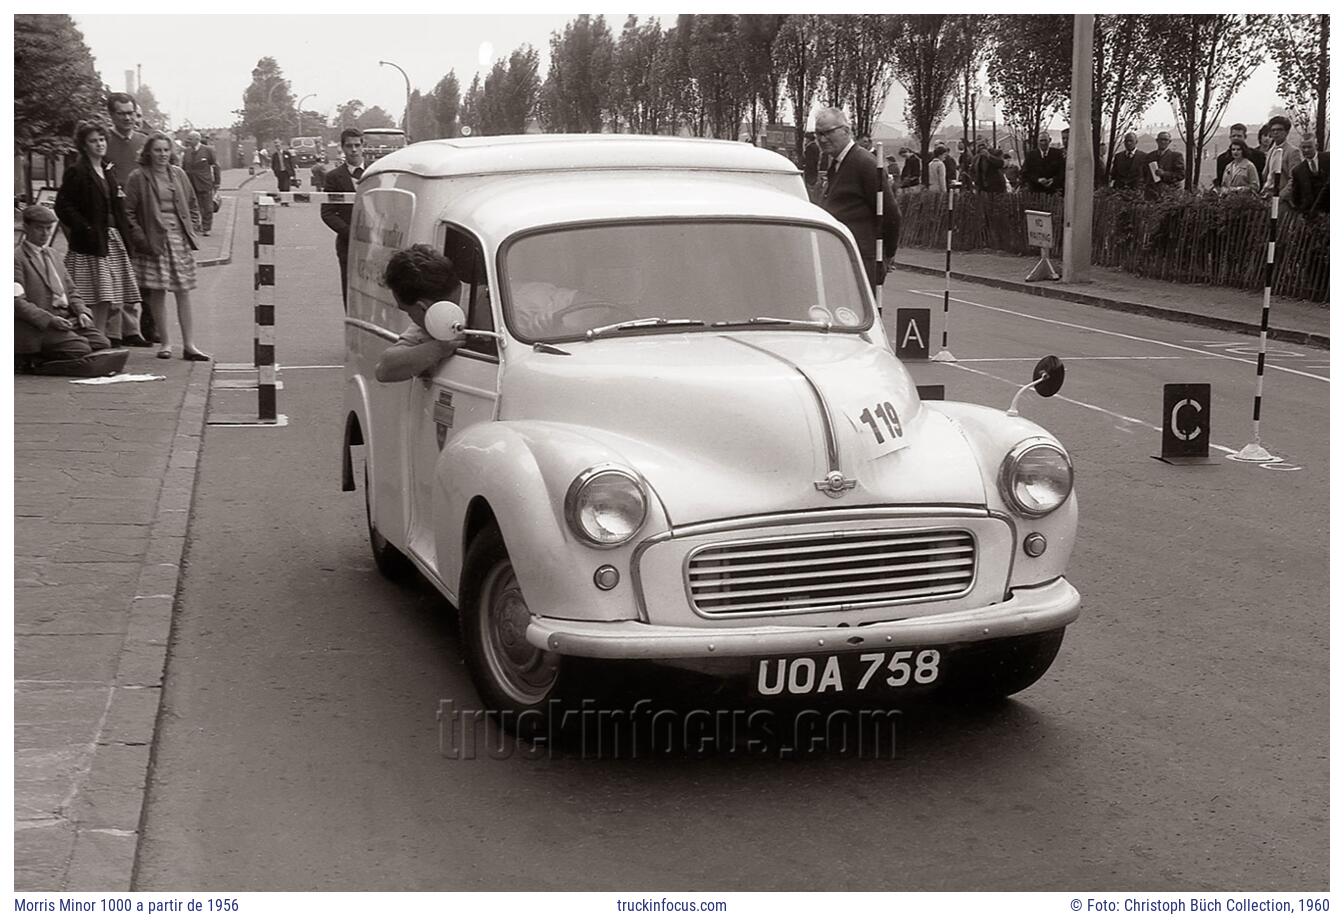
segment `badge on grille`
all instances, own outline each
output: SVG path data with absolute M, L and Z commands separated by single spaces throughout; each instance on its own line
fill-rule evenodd
M 832 498 L 841 497 L 845 492 L 854 489 L 857 481 L 853 479 L 847 479 L 841 471 L 835 470 L 828 473 L 824 480 L 814 482 L 815 487 Z

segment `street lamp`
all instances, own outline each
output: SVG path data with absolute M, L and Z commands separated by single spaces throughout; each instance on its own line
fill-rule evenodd
M 403 68 L 392 62 L 379 60 L 379 66 L 385 65 L 394 67 L 401 73 L 405 81 L 406 89 L 405 128 L 404 134 L 407 143 L 411 143 L 411 138 L 409 129 L 410 125 L 410 110 L 411 90 L 409 78 Z
M 314 97 L 317 93 L 311 93 L 301 97 L 297 105 L 298 119 L 298 135 L 303 137 L 302 124 L 302 104 L 306 99 Z

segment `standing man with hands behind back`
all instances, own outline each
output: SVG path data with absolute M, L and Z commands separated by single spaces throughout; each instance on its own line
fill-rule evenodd
M 361 178 L 365 169 L 362 132 L 356 128 L 347 128 L 341 132 L 340 143 L 344 159 L 342 163 L 327 173 L 324 180 L 324 192 L 354 193 L 357 181 Z M 323 222 L 336 233 L 335 247 L 340 271 L 342 300 L 348 307 L 347 294 L 349 236 L 353 214 L 353 205 L 324 202 L 320 211 Z
M 825 108 L 817 115 L 815 132 L 822 152 L 830 155 L 830 166 L 822 206 L 851 231 L 857 243 L 870 285 L 881 283 L 882 273 L 875 263 L 877 234 L 876 197 L 880 190 L 883 197 L 883 217 L 881 229 L 884 259 L 894 254 L 899 235 L 899 219 L 895 198 L 884 176 L 879 174 L 876 158 L 853 142 L 849 124 L 843 112 L 836 108 Z
M 186 173 L 198 202 L 203 235 L 210 235 L 214 210 L 214 198 L 220 186 L 220 172 L 213 149 L 203 144 L 201 134 L 194 130 L 188 134 L 182 158 L 182 168 Z

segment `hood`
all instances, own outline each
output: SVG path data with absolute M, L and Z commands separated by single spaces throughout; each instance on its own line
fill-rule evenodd
M 506 364 L 500 420 L 531 419 L 575 425 L 612 450 L 612 460 L 626 463 L 650 482 L 674 526 L 738 516 L 885 504 L 985 504 L 982 479 L 968 443 L 944 416 L 924 410 L 909 376 L 888 350 L 850 334 L 736 331 L 723 333 L 657 334 L 566 344 L 567 356 L 530 352 Z M 844 487 L 831 495 L 816 486 L 838 467 Z

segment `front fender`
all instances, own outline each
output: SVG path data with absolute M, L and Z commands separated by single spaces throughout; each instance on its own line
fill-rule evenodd
M 1039 585 L 1065 574 L 1076 536 L 1078 511 L 1076 479 L 1074 491 L 1060 508 L 1043 517 L 1031 518 L 1020 515 L 1004 501 L 999 487 L 998 476 L 1004 458 L 1021 441 L 1031 438 L 1044 438 L 1068 451 L 1047 429 L 1025 418 L 1008 416 L 1004 411 L 974 404 L 940 401 L 924 403 L 925 407 L 944 414 L 961 433 L 979 459 L 978 465 L 984 485 L 987 509 L 1010 522 L 1014 529 L 1014 554 L 1009 586 Z M 1039 557 L 1030 557 L 1023 551 L 1022 543 L 1027 533 L 1039 533 L 1047 538 L 1047 551 Z
M 466 551 L 468 511 L 476 499 L 487 503 L 501 531 L 523 593 L 531 609 L 540 615 L 562 619 L 607 621 L 636 618 L 639 607 L 631 575 L 631 555 L 642 537 L 668 529 L 663 506 L 647 484 L 649 508 L 643 527 L 631 541 L 617 548 L 599 549 L 582 544 L 574 535 L 564 517 L 564 497 L 576 475 L 596 463 L 618 463 L 639 471 L 622 453 L 579 426 L 531 421 L 501 421 L 473 425 L 446 444 L 436 465 L 433 504 L 438 571 L 444 584 L 460 594 L 464 580 L 474 575 L 462 570 Z M 593 572 L 604 563 L 615 566 L 621 577 L 617 586 L 607 592 L 596 587 Z

